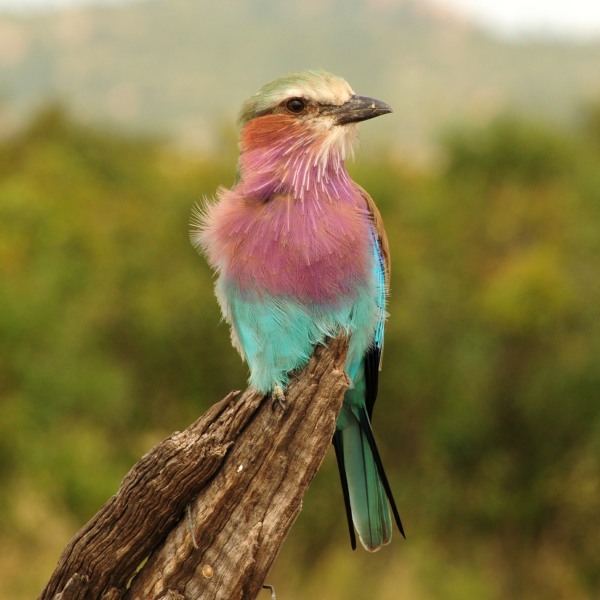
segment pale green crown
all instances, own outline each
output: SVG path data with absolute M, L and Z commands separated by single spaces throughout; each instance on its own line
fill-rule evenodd
M 239 124 L 243 125 L 254 118 L 270 112 L 283 101 L 289 98 L 300 97 L 314 101 L 318 103 L 332 105 L 342 105 L 355 93 L 345 80 L 340 77 L 323 70 L 307 70 L 307 71 L 291 73 L 272 81 L 264 86 L 243 104 L 239 117 Z

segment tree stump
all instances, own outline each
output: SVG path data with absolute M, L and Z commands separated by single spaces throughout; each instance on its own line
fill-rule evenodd
M 183 432 L 175 432 L 148 452 L 126 475 L 116 493 L 68 544 L 39 600 L 255 599 L 282 544 L 301 509 L 303 497 L 330 444 L 348 380 L 344 372 L 347 340 L 341 337 L 316 350 L 308 366 L 288 385 L 285 408 L 249 388 L 242 394 L 233 391 Z

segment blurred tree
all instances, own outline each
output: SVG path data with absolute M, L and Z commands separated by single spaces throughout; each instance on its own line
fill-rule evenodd
M 51 107 L 38 115 L 28 128 L 0 149 L 0 220 L 3 224 L 0 242 L 0 270 L 4 284 L 0 292 L 0 377 L 7 422 L 13 423 L 4 442 L 3 475 L 16 468 L 63 496 L 71 508 L 87 516 L 112 490 L 127 464 L 140 453 L 135 434 L 157 429 L 164 433 L 186 422 L 230 388 L 243 382 L 243 370 L 229 350 L 226 331 L 217 329 L 218 315 L 212 296 L 211 274 L 189 245 L 187 234 L 190 207 L 198 197 L 200 181 L 214 191 L 223 169 L 211 163 L 183 163 L 153 140 L 132 140 L 109 133 L 90 130 L 70 122 L 59 107 Z M 95 473 L 87 482 L 80 474 L 87 467 Z

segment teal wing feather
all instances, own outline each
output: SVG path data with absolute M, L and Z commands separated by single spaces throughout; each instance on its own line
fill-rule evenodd
M 373 225 L 372 234 L 373 263 L 377 312 L 377 320 L 371 344 L 366 347 L 351 388 L 347 391 L 338 427 L 333 441 L 337 457 L 352 547 L 356 547 L 355 528 L 364 547 L 370 551 L 376 551 L 391 540 L 392 532 L 391 508 L 396 524 L 404 537 L 404 530 L 376 444 L 371 427 L 371 420 L 378 389 L 378 380 L 383 346 L 390 267 L 388 245 L 380 214 L 368 194 L 362 191 L 371 212 Z
M 374 275 L 376 286 L 377 321 L 373 343 L 366 349 L 364 357 L 364 373 L 366 384 L 365 402 L 369 419 L 372 419 L 374 406 L 377 397 L 379 374 L 383 350 L 385 322 L 386 316 L 387 287 L 385 262 L 380 247 L 379 239 L 373 230 L 372 234 L 373 246 Z

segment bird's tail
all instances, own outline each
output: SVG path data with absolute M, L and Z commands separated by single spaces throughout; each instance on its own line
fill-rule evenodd
M 392 526 L 390 506 L 401 534 L 405 535 L 402 525 L 376 445 L 366 408 L 355 408 L 348 411 L 344 428 L 336 431 L 333 439 L 341 479 L 352 546 L 356 548 L 355 527 L 363 546 L 372 553 L 391 541 Z M 354 409 L 360 414 L 355 415 Z

